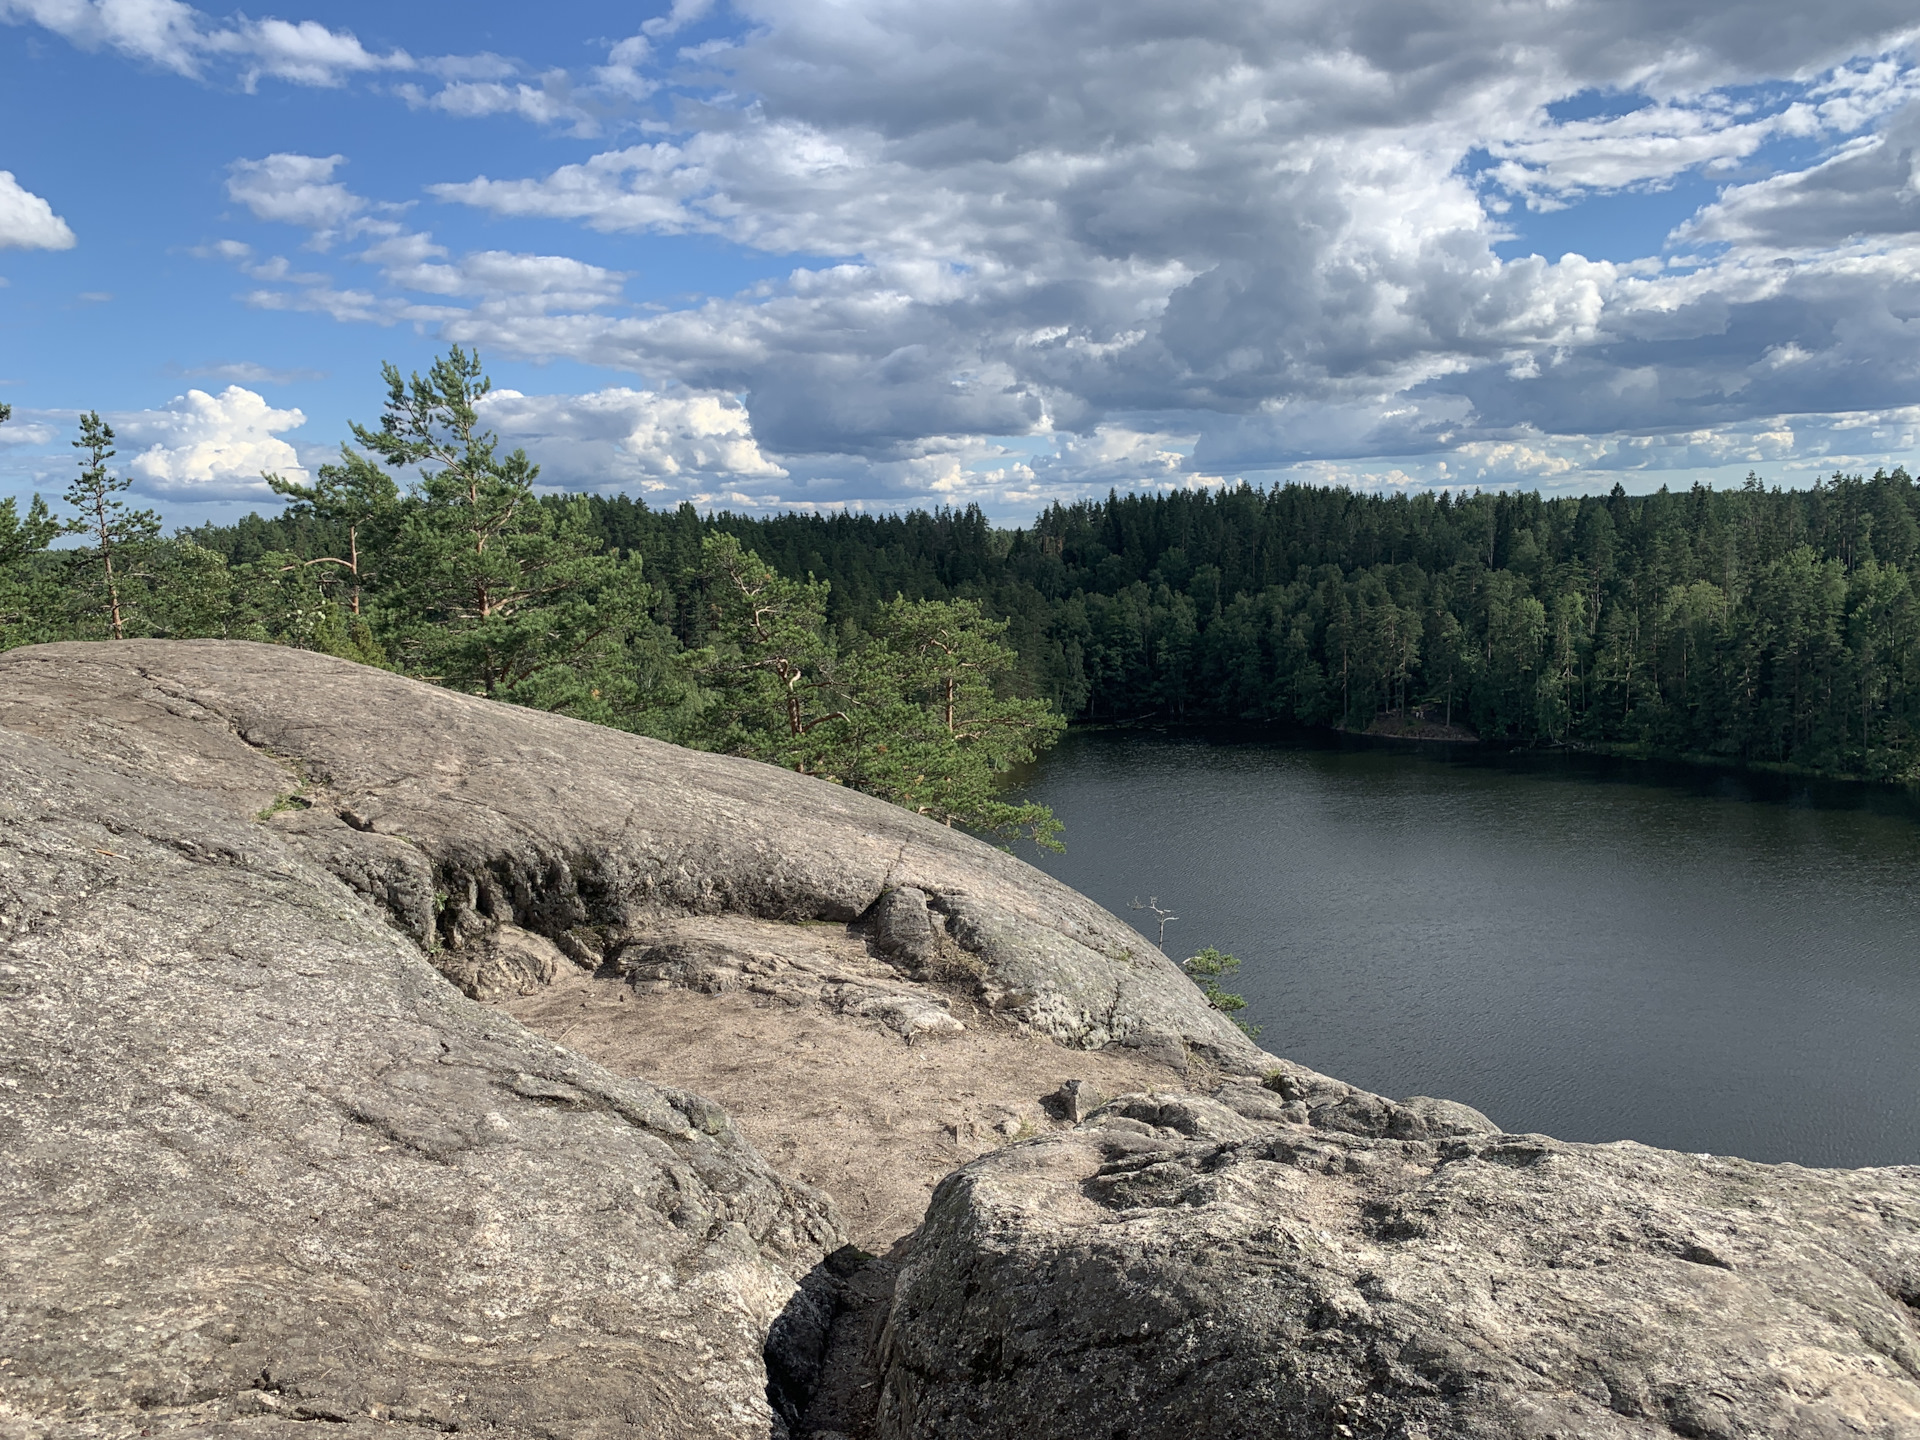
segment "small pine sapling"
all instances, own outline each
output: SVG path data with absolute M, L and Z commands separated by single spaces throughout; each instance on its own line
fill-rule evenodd
M 1218 982 L 1220 978 L 1233 976 L 1240 968 L 1240 959 L 1210 946 L 1182 962 L 1182 969 L 1194 979 L 1211 1006 L 1224 1013 L 1250 1038 L 1257 1037 L 1260 1027 L 1238 1018 L 1237 1012 L 1245 1009 L 1248 1003 L 1243 996 L 1224 990 Z

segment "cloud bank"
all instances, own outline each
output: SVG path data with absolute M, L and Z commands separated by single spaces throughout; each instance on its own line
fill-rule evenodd
M 1517 0 L 1501 7 L 1402 0 L 1200 0 L 1184 6 L 1087 0 L 740 0 L 729 10 L 681 3 L 577 72 L 484 56 L 425 64 L 407 102 L 457 115 L 511 115 L 607 142 L 536 173 L 447 175 L 426 188 L 442 207 L 551 227 L 544 253 L 457 249 L 405 223 L 411 195 L 361 196 L 342 180 L 343 157 L 278 154 L 235 162 L 228 188 L 260 220 L 302 228 L 311 248 L 365 242 L 317 270 L 246 251 L 247 304 L 426 331 L 517 358 L 569 360 L 633 376 L 632 383 L 540 402 L 572 459 L 687 494 L 779 495 L 800 502 L 1062 495 L 1102 483 L 1203 483 L 1222 476 L 1304 473 L 1444 483 L 1575 483 L 1617 474 L 1870 456 L 1920 398 L 1920 84 L 1912 7 L 1883 0 L 1681 8 L 1645 0 Z M 783 279 L 654 309 L 630 302 L 631 273 L 567 255 L 571 232 L 696 236 L 792 262 Z M 1668 217 L 1635 244 L 1528 247 L 1537 219 L 1607 201 Z M 636 398 L 715 408 L 648 427 Z

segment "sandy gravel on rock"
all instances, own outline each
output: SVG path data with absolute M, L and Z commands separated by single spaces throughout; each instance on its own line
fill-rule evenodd
M 1142 1090 L 1186 1090 L 1186 1081 L 1167 1066 L 1130 1055 L 1069 1050 L 978 1014 L 966 1016 L 966 1034 L 922 1037 L 909 1046 L 896 1031 L 876 1022 L 740 991 L 709 995 L 681 989 L 639 994 L 625 982 L 570 970 L 533 994 L 509 997 L 498 1004 L 529 1028 L 617 1072 L 695 1091 L 721 1103 L 747 1138 L 778 1171 L 831 1193 L 856 1243 L 879 1254 L 918 1225 L 933 1187 L 951 1170 L 1007 1142 L 1006 1127 L 1022 1137 L 1065 1126 L 1040 1101 L 1069 1077 L 1088 1081 L 1107 1096 Z

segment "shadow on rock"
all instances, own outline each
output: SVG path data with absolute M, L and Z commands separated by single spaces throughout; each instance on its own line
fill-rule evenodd
M 876 1406 L 879 1344 L 898 1274 L 897 1260 L 906 1242 L 895 1245 L 891 1258 L 876 1257 L 849 1244 L 831 1253 L 801 1280 L 800 1286 L 771 1327 L 765 1350 L 768 1399 L 787 1436 L 862 1440 L 871 1435 Z

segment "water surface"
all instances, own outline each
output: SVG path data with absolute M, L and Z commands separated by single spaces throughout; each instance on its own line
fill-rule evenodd
M 1166 949 L 1177 958 L 1211 944 L 1244 959 L 1237 982 L 1264 1047 L 1385 1095 L 1434 1094 L 1475 1104 L 1507 1129 L 1828 1166 L 1920 1162 L 1920 808 L 1903 793 L 1569 756 L 1506 756 L 1361 744 L 1293 744 L 1100 732 L 1072 734 L 1035 768 L 1029 792 L 1065 821 L 1068 853 L 1038 863 L 1151 934 L 1154 921 L 1128 904 L 1154 895 L 1181 917 L 1167 927 Z

